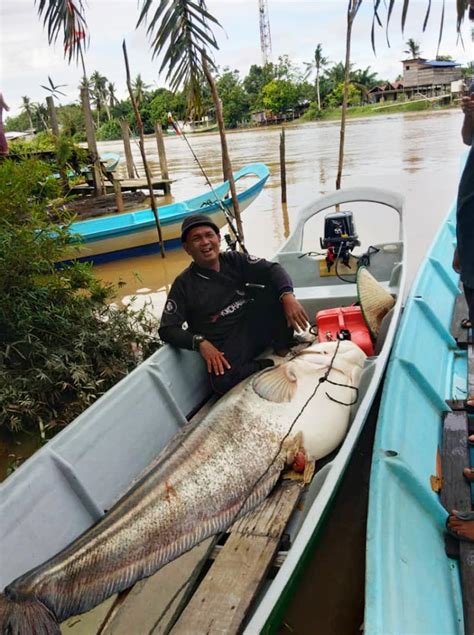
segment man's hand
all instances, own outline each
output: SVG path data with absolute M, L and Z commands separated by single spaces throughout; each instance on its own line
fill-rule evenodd
M 461 268 L 460 264 L 458 251 L 457 246 L 454 252 L 452 266 L 453 270 L 457 273 L 461 273 Z
M 286 293 L 281 299 L 285 316 L 287 320 L 288 325 L 292 327 L 297 331 L 305 331 L 309 323 L 309 319 L 305 310 L 292 293 Z
M 462 110 L 465 115 L 470 115 L 468 114 L 474 115 L 474 93 L 469 96 L 466 96 L 462 98 L 461 102 L 461 106 Z
M 206 362 L 208 373 L 214 372 L 215 375 L 223 375 L 226 369 L 230 369 L 232 365 L 227 361 L 223 352 L 218 350 L 212 343 L 204 339 L 199 346 L 199 352 Z

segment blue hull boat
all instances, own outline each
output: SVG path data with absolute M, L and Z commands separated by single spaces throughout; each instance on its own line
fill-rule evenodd
M 153 212 L 149 209 L 140 211 L 75 222 L 70 227 L 70 232 L 80 238 L 74 250 L 66 255 L 65 259 L 91 260 L 95 262 L 100 262 L 149 253 L 156 252 L 159 248 L 156 225 Z M 226 198 L 229 194 L 229 183 L 225 182 L 214 188 L 214 192 L 209 190 L 203 194 L 187 200 L 159 207 L 158 212 L 166 249 L 174 248 L 180 246 L 180 229 L 183 218 L 197 212 L 209 215 L 220 228 L 227 221 L 221 208 L 221 203 L 232 212 L 232 198 Z M 245 166 L 233 175 L 236 182 L 247 177 L 254 177 L 253 182 L 237 194 L 241 211 L 247 208 L 261 192 L 269 175 L 268 167 L 260 162 Z
M 444 532 L 447 513 L 430 485 L 430 477 L 437 473 L 437 450 L 441 447 L 443 415 L 450 410 L 445 399 L 466 399 L 467 369 L 466 351 L 459 348 L 450 332 L 452 317 L 459 290 L 459 277 L 451 267 L 456 237 L 455 222 L 456 209 L 454 203 L 421 267 L 408 299 L 387 370 L 375 440 L 371 477 L 367 537 L 366 599 L 364 632 L 368 635 L 415 635 L 460 635 L 464 633 L 463 610 L 458 560 L 449 559 L 445 552 Z

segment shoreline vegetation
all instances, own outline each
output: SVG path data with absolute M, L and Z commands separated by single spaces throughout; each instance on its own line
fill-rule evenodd
M 300 68 L 287 55 L 279 56 L 278 62 L 251 66 L 247 75 L 243 79 L 238 71 L 226 67 L 217 70 L 216 85 L 222 104 L 224 125 L 227 131 L 258 128 L 284 123 L 340 119 L 343 100 L 344 62 L 332 63 L 323 58 L 318 44 L 320 55 Z M 164 131 L 174 132 L 168 121 L 168 113 L 172 113 L 175 121 L 194 123 L 195 134 L 208 133 L 215 120 L 215 108 L 209 87 L 204 81 L 200 87 L 201 100 L 198 108 L 194 108 L 189 117 L 186 90 L 173 92 L 163 87 L 154 89 L 138 74 L 130 85 L 140 116 L 145 134 L 154 134 L 156 123 L 160 123 Z M 386 95 L 386 102 L 369 103 L 378 98 L 371 93 L 372 89 L 391 85 L 389 81 L 379 77 L 371 68 L 356 68 L 350 65 L 347 117 L 374 116 L 387 112 L 411 112 L 436 107 L 439 102 L 453 99 L 450 94 L 432 97 L 419 95 L 408 101 L 403 91 L 396 91 L 398 99 L 392 103 Z M 121 140 L 123 122 L 127 123 L 133 135 L 139 133 L 130 97 L 120 100 L 116 98 L 117 88 L 96 69 L 86 81 L 92 107 L 93 124 L 98 141 Z M 39 131 L 48 129 L 48 110 L 44 104 L 34 103 L 24 95 L 21 115 L 6 118 L 4 130 L 21 132 L 33 129 Z M 60 131 L 76 142 L 86 141 L 83 112 L 79 101 L 65 105 L 57 101 L 55 105 Z M 473 71 L 469 66 L 461 70 L 464 77 L 469 77 Z
M 138 311 L 127 307 L 119 308 L 114 304 L 115 286 L 101 282 L 94 274 L 90 264 L 75 262 L 59 265 L 71 243 L 68 226 L 74 217 L 62 207 L 61 184 L 57 176 L 58 166 L 32 157 L 26 156 L 0 160 L 0 197 L 3 202 L 0 218 L 0 292 L 3 300 L 0 306 L 0 429 L 2 436 L 11 438 L 12 444 L 7 459 L 7 468 L 13 469 L 26 457 L 17 452 L 17 443 L 25 447 L 25 439 L 33 438 L 37 441 L 28 445 L 31 449 L 44 443 L 69 423 L 161 345 L 158 336 L 158 321 L 144 308 Z M 61 141 L 57 139 L 56 153 L 60 152 Z

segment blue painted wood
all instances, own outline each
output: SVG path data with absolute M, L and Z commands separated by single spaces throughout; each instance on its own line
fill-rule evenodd
M 127 243 L 127 238 L 137 236 L 155 228 L 155 219 L 151 209 L 119 214 L 71 223 L 69 230 L 72 235 L 78 237 L 85 247 L 111 239 L 117 239 L 113 247 L 104 246 L 104 252 L 99 248 L 99 255 L 108 254 L 110 259 L 139 255 L 142 247 L 150 249 L 146 236 L 143 241 L 137 240 L 131 249 Z M 165 246 L 169 249 L 179 245 L 180 229 L 181 224 L 185 217 L 195 213 L 203 213 L 211 216 L 221 214 L 221 203 L 229 210 L 232 206 L 231 198 L 225 198 L 229 193 L 229 183 L 225 182 L 214 188 L 214 192 L 208 190 L 203 194 L 184 201 L 158 207 L 158 212 L 161 226 L 166 234 Z M 257 177 L 257 181 L 253 182 L 249 187 L 238 193 L 238 198 L 241 208 L 245 209 L 262 190 L 269 175 L 269 168 L 262 163 L 255 163 L 245 166 L 234 174 L 235 181 L 251 176 Z M 98 262 L 97 255 L 93 254 L 92 260 Z M 124 239 L 124 248 L 121 247 L 120 239 Z M 79 259 L 92 259 L 82 257 L 79 251 Z M 156 245 L 152 245 L 151 249 L 156 250 Z
M 447 514 L 430 486 L 430 476 L 436 473 L 436 452 L 441 441 L 443 412 L 448 410 L 444 399 L 466 398 L 466 353 L 458 349 L 450 333 L 450 325 L 458 289 L 458 276 L 451 268 L 455 237 L 455 205 L 453 205 L 445 221 L 439 230 L 409 295 L 387 371 L 376 434 L 371 475 L 367 540 L 366 594 L 364 629 L 365 635 L 461 635 L 464 631 L 462 600 L 458 563 L 446 557 L 444 541 L 444 525 Z

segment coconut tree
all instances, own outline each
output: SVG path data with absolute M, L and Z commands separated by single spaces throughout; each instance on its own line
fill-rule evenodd
M 110 82 L 109 82 L 107 87 L 108 95 L 108 102 L 109 108 L 108 112 L 110 116 L 110 109 L 114 108 L 115 105 L 119 103 L 116 97 L 116 88 L 114 83 Z
M 329 58 L 322 56 L 322 47 L 321 43 L 318 43 L 315 50 L 314 55 L 313 61 L 309 63 L 305 63 L 306 69 L 305 80 L 314 72 L 316 73 L 315 80 L 317 100 L 318 110 L 321 110 L 320 85 L 320 75 L 321 71 L 329 62 Z
M 147 92 L 150 88 L 150 85 L 145 83 L 142 78 L 141 74 L 137 74 L 136 78 L 132 83 L 133 92 L 138 108 L 140 108 L 146 96 Z
M 28 118 L 30 127 L 30 129 L 34 129 L 32 118 L 32 103 L 29 97 L 27 96 L 23 96 L 22 99 L 22 109 L 26 114 Z
M 102 75 L 97 71 L 94 71 L 90 77 L 90 82 L 92 97 L 92 99 L 96 108 L 97 120 L 97 128 L 100 124 L 100 118 L 103 108 L 108 107 L 107 100 L 108 95 L 107 92 L 107 85 L 108 81 L 106 77 Z
M 405 42 L 407 48 L 403 51 L 405 53 L 414 59 L 420 57 L 421 53 L 419 42 L 415 41 L 413 38 L 409 38 L 406 43 Z

